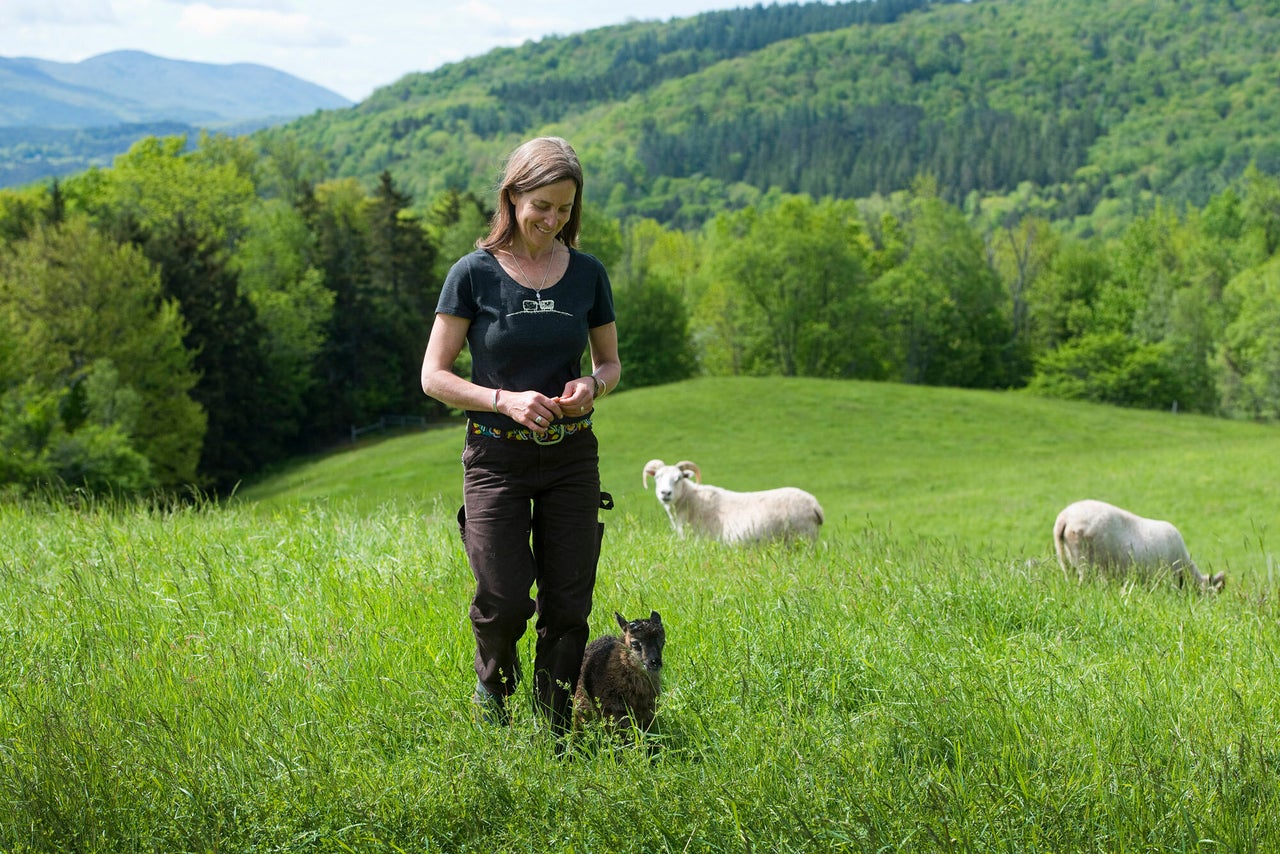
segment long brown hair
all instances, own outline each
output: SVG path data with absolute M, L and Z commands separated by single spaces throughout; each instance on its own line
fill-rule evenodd
M 477 241 L 476 247 L 492 251 L 509 243 L 515 235 L 517 228 L 515 217 L 513 196 L 568 179 L 575 183 L 575 197 L 569 218 L 556 237 L 567 246 L 576 247 L 581 224 L 581 208 L 583 185 L 583 171 L 575 151 L 567 141 L 558 137 L 541 137 L 524 142 L 509 155 L 498 190 L 498 206 L 490 224 L 489 235 Z

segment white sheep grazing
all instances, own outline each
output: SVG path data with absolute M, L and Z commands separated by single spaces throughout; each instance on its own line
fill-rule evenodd
M 656 495 L 666 512 L 677 534 L 683 535 L 685 524 L 701 535 L 732 545 L 776 539 L 804 538 L 813 541 L 817 539 L 825 515 L 815 496 L 798 488 L 786 487 L 754 492 L 736 492 L 702 483 L 698 466 L 687 460 L 668 466 L 662 460 L 654 459 L 645 464 L 642 482 L 647 489 L 649 477 L 653 476 Z
M 1093 566 L 1104 572 L 1119 576 L 1134 570 L 1148 573 L 1164 568 L 1171 570 L 1180 587 L 1183 583 L 1184 572 L 1191 572 L 1200 590 L 1218 592 L 1225 586 L 1225 573 L 1219 572 L 1211 577 L 1203 575 L 1190 557 L 1182 536 L 1175 526 L 1167 521 L 1148 519 L 1102 501 L 1084 500 L 1069 505 L 1058 516 L 1054 525 L 1054 542 L 1059 562 L 1065 575 L 1069 576 L 1069 568 L 1076 569 L 1078 581 L 1083 581 L 1086 567 Z

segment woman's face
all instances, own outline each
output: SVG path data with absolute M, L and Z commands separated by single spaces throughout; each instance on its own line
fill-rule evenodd
M 523 240 L 530 255 L 539 254 L 550 247 L 555 237 L 569 219 L 576 194 L 576 186 L 573 180 L 565 179 L 560 181 L 522 193 L 512 195 L 517 231 Z

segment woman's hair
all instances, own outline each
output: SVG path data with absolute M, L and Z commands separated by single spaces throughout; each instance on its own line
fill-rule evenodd
M 498 191 L 498 206 L 490 224 L 489 235 L 477 241 L 477 247 L 491 251 L 510 242 L 518 229 L 515 217 L 513 196 L 568 179 L 575 183 L 576 189 L 573 205 L 569 218 L 556 237 L 567 246 L 576 247 L 581 224 L 581 208 L 583 185 L 583 171 L 575 151 L 567 141 L 558 137 L 542 137 L 530 140 L 519 146 L 508 157 Z

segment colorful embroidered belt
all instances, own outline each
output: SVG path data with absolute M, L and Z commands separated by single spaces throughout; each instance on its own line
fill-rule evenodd
M 509 429 L 495 428 L 472 421 L 468 421 L 468 433 L 491 438 L 524 441 L 533 441 L 542 445 L 555 445 L 567 436 L 591 429 L 592 425 L 591 417 L 587 417 L 577 421 L 564 423 L 554 423 L 548 427 L 545 433 L 540 434 L 532 430 L 523 428 Z

